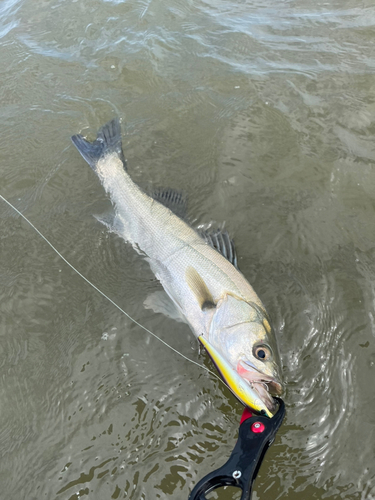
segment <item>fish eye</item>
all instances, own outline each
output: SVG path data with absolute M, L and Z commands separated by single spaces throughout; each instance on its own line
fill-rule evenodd
M 265 361 L 271 357 L 271 351 L 269 347 L 265 345 L 259 345 L 254 348 L 254 356 L 261 361 Z

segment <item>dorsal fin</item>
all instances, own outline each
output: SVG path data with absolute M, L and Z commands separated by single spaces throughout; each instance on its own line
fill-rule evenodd
M 205 282 L 196 269 L 190 266 L 186 269 L 185 278 L 186 282 L 196 298 L 202 310 L 205 310 L 215 308 L 216 306 L 215 302 Z
M 210 229 L 199 229 L 198 232 L 200 236 L 202 236 L 205 241 L 222 255 L 237 269 L 239 269 L 237 256 L 233 240 L 230 238 L 229 233 L 225 230 L 218 229 L 214 230 Z M 175 190 L 171 188 L 157 188 L 151 195 L 153 199 L 159 202 L 171 210 L 176 215 L 187 222 L 187 196 L 183 191 Z
M 237 256 L 233 240 L 230 237 L 227 231 L 218 229 L 213 231 L 210 229 L 206 230 L 200 230 L 199 233 L 209 245 L 210 245 L 215 249 L 222 255 L 238 270 L 238 263 Z
M 183 191 L 175 190 L 171 188 L 156 188 L 151 195 L 153 199 L 159 202 L 168 208 L 176 215 L 182 219 L 186 220 L 187 214 L 187 195 Z

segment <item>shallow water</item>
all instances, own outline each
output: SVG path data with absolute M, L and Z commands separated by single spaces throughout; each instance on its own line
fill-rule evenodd
M 122 118 L 125 152 L 132 177 L 139 183 L 182 188 L 188 193 L 190 214 L 197 224 L 223 220 L 235 241 L 241 269 L 267 306 L 278 335 L 286 390 L 287 417 L 259 472 L 253 499 L 375 499 L 375 171 L 374 2 L 238 1 L 58 1 L 4 0 L 0 6 L 1 83 L 0 88 L 0 192 L 30 218 L 73 265 L 139 321 L 196 362 L 211 366 L 187 327 L 142 308 L 144 299 L 159 287 L 147 266 L 134 251 L 100 225 L 93 216 L 109 208 L 102 187 L 69 141 L 77 131 L 93 135 L 98 127 L 114 116 Z M 242 407 L 215 378 L 178 356 L 128 320 L 61 261 L 26 223 L 1 201 L 0 206 L 0 378 L 0 498 L 53 499 L 184 499 L 200 477 L 224 463 L 234 445 Z

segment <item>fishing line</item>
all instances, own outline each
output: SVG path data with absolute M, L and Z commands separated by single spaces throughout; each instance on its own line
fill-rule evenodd
M 53 245 L 34 225 L 31 221 L 6 199 L 0 194 L 0 198 L 28 223 L 37 233 L 68 266 L 93 288 L 98 292 L 127 317 L 135 324 L 158 340 L 165 346 L 186 360 L 192 363 L 200 368 L 205 370 L 212 375 L 222 383 L 224 382 L 213 372 L 206 367 L 191 359 L 186 356 L 170 345 L 132 317 L 116 303 L 96 286 L 69 262 Z

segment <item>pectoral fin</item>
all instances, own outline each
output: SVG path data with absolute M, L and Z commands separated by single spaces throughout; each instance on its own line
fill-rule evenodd
M 186 271 L 185 275 L 185 279 L 187 284 L 191 290 L 199 304 L 201 309 L 204 310 L 215 308 L 216 304 L 206 284 L 203 279 L 194 267 L 189 266 Z

